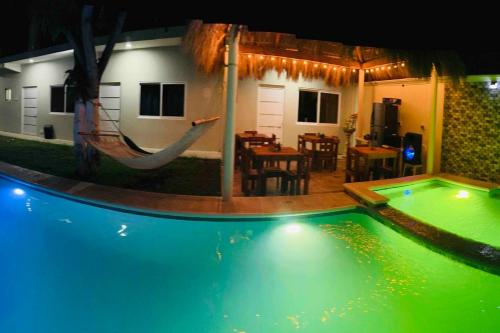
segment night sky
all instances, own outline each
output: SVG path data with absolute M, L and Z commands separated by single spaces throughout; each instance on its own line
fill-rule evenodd
M 384 3 L 384 7 L 379 5 L 369 8 L 360 2 L 341 5 L 332 1 L 323 4 L 316 2 L 299 6 L 291 3 L 236 1 L 232 3 L 235 9 L 216 2 L 197 4 L 193 1 L 188 3 L 163 1 L 131 1 L 127 0 L 89 1 L 74 0 L 81 2 L 92 2 L 104 7 L 110 16 L 120 7 L 127 11 L 125 30 L 133 30 L 180 25 L 184 25 L 192 19 L 202 19 L 208 22 L 244 23 L 254 30 L 295 33 L 299 38 L 306 38 L 335 41 L 347 44 L 409 49 L 454 49 L 460 54 L 465 63 L 468 74 L 491 74 L 500 73 L 500 29 L 498 23 L 488 20 L 490 8 L 484 7 L 470 7 L 458 8 L 454 5 L 453 12 L 445 6 L 427 5 L 423 2 L 409 3 L 400 2 L 395 4 Z M 30 9 L 48 0 L 15 1 L 11 0 L 3 0 L 0 15 L 0 57 L 28 50 L 30 18 Z M 39 38 L 39 47 L 55 43 L 47 38 Z

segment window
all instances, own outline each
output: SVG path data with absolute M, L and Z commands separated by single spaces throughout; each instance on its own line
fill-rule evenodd
M 319 91 L 299 90 L 299 99 L 298 122 L 317 124 L 338 124 L 339 105 L 340 95 L 336 93 L 324 92 Z
M 51 86 L 51 99 L 50 112 L 55 113 L 74 113 L 74 105 L 76 97 L 75 91 L 75 87 L 63 86 Z
M 5 91 L 5 101 L 12 101 L 12 89 L 10 88 L 6 88 Z
M 185 116 L 184 108 L 185 92 L 185 84 L 171 84 L 149 83 L 141 83 L 140 110 L 140 116 L 172 117 L 181 118 Z

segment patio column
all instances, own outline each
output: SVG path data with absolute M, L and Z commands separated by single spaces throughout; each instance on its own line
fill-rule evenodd
M 360 134 L 361 136 L 363 133 L 363 123 L 364 119 L 363 108 L 364 93 L 365 71 L 363 68 L 360 68 L 358 72 L 358 87 L 357 112 L 358 116 L 357 121 L 357 125 L 356 135 Z
M 436 129 L 437 107 L 438 83 L 438 76 L 437 71 L 434 65 L 433 65 L 431 73 L 431 84 L 432 90 L 431 105 L 430 122 L 428 140 L 427 162 L 426 171 L 429 175 L 434 173 L 434 156 L 436 136 Z
M 226 91 L 226 117 L 224 133 L 223 158 L 223 172 L 222 195 L 224 201 L 230 201 L 233 195 L 234 161 L 235 147 L 234 118 L 238 77 L 238 57 L 239 49 L 238 45 L 239 41 L 238 34 L 238 25 L 232 25 L 229 34 L 227 42 L 228 50 L 227 80 Z

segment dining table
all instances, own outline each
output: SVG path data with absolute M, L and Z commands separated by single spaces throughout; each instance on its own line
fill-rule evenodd
M 251 142 L 254 143 L 258 143 L 262 145 L 270 144 L 274 142 L 275 138 L 262 133 L 252 132 L 248 132 L 238 133 L 235 136 L 235 159 L 234 163 L 236 168 L 240 164 L 241 154 L 242 149 L 245 148 L 246 144 Z
M 332 143 L 335 155 L 334 160 L 335 165 L 334 169 L 336 169 L 337 156 L 338 152 L 338 146 L 340 141 L 337 136 L 331 136 L 312 133 L 305 133 L 307 134 L 298 135 L 298 148 L 300 151 L 305 150 L 309 151 L 312 156 L 312 164 L 314 169 L 318 169 L 320 164 L 317 159 L 317 155 L 316 152 L 320 150 L 319 147 L 322 143 Z M 310 150 L 308 147 L 308 142 L 310 145 Z
M 392 170 L 393 175 L 397 176 L 398 163 L 397 159 L 399 155 L 397 150 L 383 147 L 378 147 L 361 146 L 349 148 L 353 151 L 356 160 L 355 163 L 356 166 L 362 165 L 360 161 L 362 158 L 368 167 L 363 168 L 361 172 L 358 173 L 361 179 L 359 180 L 364 181 L 369 180 L 370 165 L 373 164 L 379 163 L 387 159 L 393 159 Z M 376 171 L 375 171 L 374 179 L 378 178 Z M 375 167 L 374 170 L 377 170 Z
M 257 191 L 260 195 L 264 195 L 266 192 L 265 185 L 266 187 L 266 181 L 264 175 L 264 169 L 267 164 L 280 166 L 280 162 L 286 162 L 286 169 L 289 170 L 291 163 L 296 162 L 297 164 L 297 173 L 298 175 L 302 174 L 304 166 L 304 159 L 305 155 L 292 147 L 281 146 L 278 151 L 274 145 L 269 146 L 264 146 L 251 148 L 251 153 L 254 164 L 258 174 Z M 297 180 L 296 193 L 291 194 L 296 194 L 300 193 L 301 183 L 300 176 Z

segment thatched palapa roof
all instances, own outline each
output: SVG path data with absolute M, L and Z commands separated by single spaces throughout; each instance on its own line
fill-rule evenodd
M 446 51 L 425 53 L 417 51 L 413 52 L 397 50 L 391 50 L 373 47 L 351 46 L 336 42 L 300 39 L 292 34 L 272 32 L 251 32 L 244 26 L 240 26 L 239 51 L 239 61 L 238 70 L 240 78 L 253 77 L 260 80 L 268 70 L 276 70 L 280 75 L 284 73 L 288 79 L 296 80 L 301 76 L 305 79 L 323 79 L 327 85 L 335 86 L 352 84 L 358 82 L 359 70 L 363 70 L 365 74 L 365 81 L 396 79 L 414 76 L 418 77 L 429 76 L 433 64 L 439 69 L 443 69 L 449 73 L 451 68 L 460 71 L 460 60 Z M 196 20 L 191 22 L 184 39 L 184 47 L 191 52 L 199 69 L 205 73 L 210 74 L 218 71 L 224 64 L 224 58 L 226 35 L 230 28 L 230 24 L 205 24 L 201 21 Z M 459 65 L 449 65 L 450 59 L 454 62 Z

